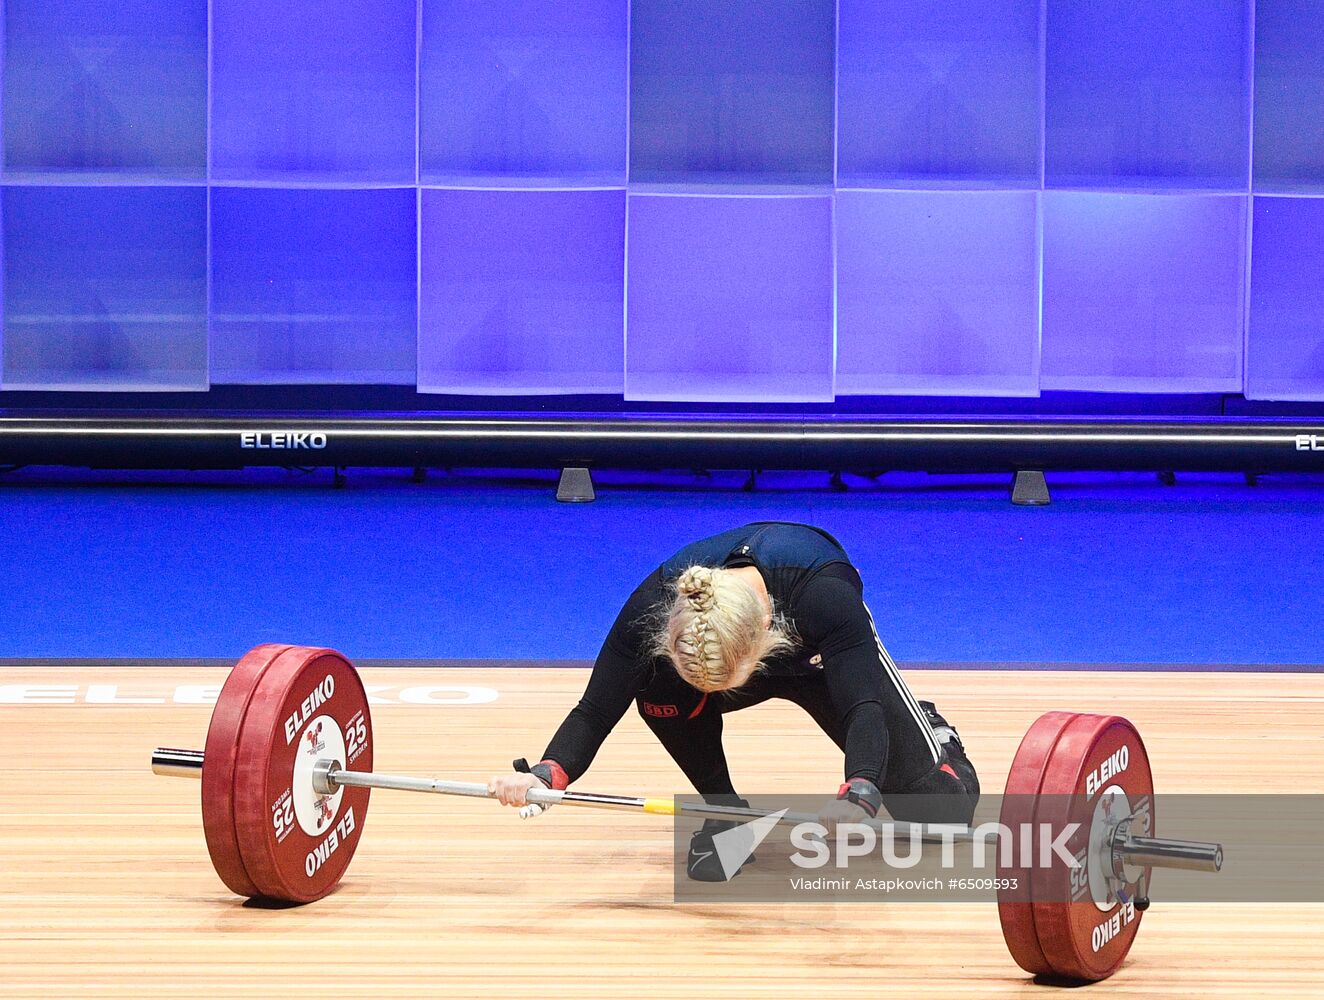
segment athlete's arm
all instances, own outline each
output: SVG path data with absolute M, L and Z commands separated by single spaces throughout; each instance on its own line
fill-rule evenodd
M 822 670 L 830 698 L 843 725 L 845 749 L 845 781 L 861 777 L 880 787 L 888 756 L 888 734 L 883 705 L 882 665 L 872 622 L 862 600 L 860 589 L 846 578 L 829 572 L 816 575 L 805 587 L 796 610 L 795 626 L 802 640 L 822 655 Z
M 583 696 L 558 729 L 545 751 L 544 762 L 556 764 L 563 772 L 566 783 L 576 780 L 587 770 L 602 743 L 630 706 L 641 689 L 651 658 L 647 653 L 650 618 L 663 594 L 660 573 L 654 573 L 635 590 L 619 614 L 599 653 Z

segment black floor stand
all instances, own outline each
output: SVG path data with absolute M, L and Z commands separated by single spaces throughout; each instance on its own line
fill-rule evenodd
M 1016 472 L 1012 488 L 1011 500 L 1014 505 L 1038 506 L 1050 504 L 1050 496 L 1043 472 L 1023 470 Z

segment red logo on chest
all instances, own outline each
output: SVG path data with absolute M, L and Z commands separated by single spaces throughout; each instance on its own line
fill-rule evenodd
M 676 717 L 680 714 L 676 705 L 662 705 L 644 702 L 643 707 L 644 714 L 652 717 L 663 718 L 669 718 Z

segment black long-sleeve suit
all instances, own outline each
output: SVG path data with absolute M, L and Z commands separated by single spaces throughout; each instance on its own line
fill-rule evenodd
M 758 522 L 704 539 L 683 548 L 645 579 L 629 598 L 604 642 L 583 697 L 558 729 L 543 758 L 558 763 L 572 782 L 587 769 L 601 744 L 632 702 L 695 787 L 703 796 L 722 800 L 734 795 L 721 740 L 723 714 L 776 698 L 788 699 L 804 708 L 845 753 L 844 778 L 866 777 L 886 794 L 911 792 L 963 794 L 963 786 L 952 770 L 928 720 L 878 638 L 862 595 L 862 581 L 839 543 L 820 528 L 781 522 Z M 789 653 L 776 657 L 739 689 L 706 695 L 686 683 L 667 659 L 650 654 L 651 638 L 663 621 L 676 579 L 688 565 L 719 567 L 756 566 L 761 573 L 776 610 L 790 626 L 797 643 Z

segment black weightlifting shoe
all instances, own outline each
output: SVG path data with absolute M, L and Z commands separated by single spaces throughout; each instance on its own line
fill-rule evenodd
M 980 793 L 980 785 L 976 771 L 967 756 L 961 739 L 957 730 L 943 716 L 938 713 L 933 702 L 920 700 L 919 703 L 947 757 L 946 763 L 961 781 L 972 801 L 977 801 Z
M 738 875 L 745 865 L 757 860 L 753 854 L 749 854 L 737 869 L 728 875 L 714 841 L 714 836 L 742 825 L 736 822 L 708 819 L 692 834 L 686 864 L 686 874 L 692 880 L 706 882 L 726 882 Z

